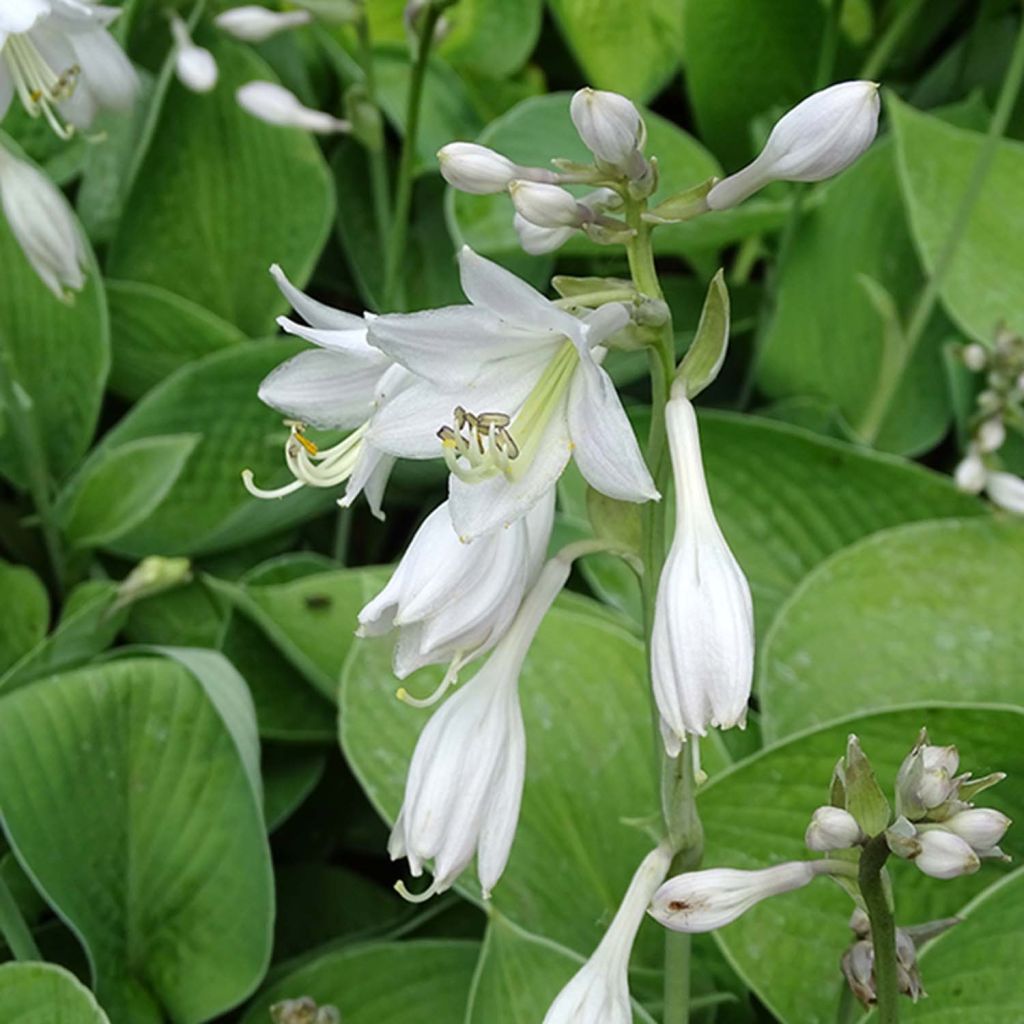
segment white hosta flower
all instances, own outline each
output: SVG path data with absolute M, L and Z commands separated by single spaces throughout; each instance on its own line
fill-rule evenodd
M 677 756 L 688 733 L 704 736 L 709 726 L 725 728 L 744 724 L 752 682 L 754 647 L 753 612 L 749 586 L 716 521 L 704 475 L 696 416 L 691 402 L 681 394 L 667 402 L 666 419 L 676 491 L 676 523 L 674 539 L 658 585 L 652 636 L 651 670 L 655 697 L 661 717 L 663 737 L 669 756 Z
M 671 863 L 672 853 L 663 845 L 656 848 L 642 861 L 635 874 L 616 914 L 596 950 L 555 999 L 544 1018 L 543 1024 L 632 1024 L 633 1015 L 629 991 L 628 967 L 632 948 L 651 898 L 663 881 Z
M 979 857 L 966 840 L 950 832 L 937 829 L 918 832 L 919 851 L 913 859 L 914 864 L 925 874 L 943 880 L 948 880 L 962 875 L 975 873 L 980 867 Z
M 416 451 L 419 458 L 438 454 L 438 443 L 452 473 L 449 491 L 451 518 L 459 536 L 468 541 L 496 527 L 513 523 L 548 494 L 572 456 L 592 487 L 615 499 L 641 502 L 659 497 L 615 388 L 599 363 L 605 352 L 600 343 L 627 324 L 629 313 L 621 303 L 604 306 L 580 320 L 504 269 L 464 247 L 459 256 L 462 286 L 471 304 L 421 312 L 377 317 L 370 326 L 370 342 L 420 378 L 376 416 L 368 438 L 385 451 Z
M 988 477 L 988 470 L 977 447 L 972 445 L 965 456 L 957 465 L 954 472 L 954 481 L 958 489 L 966 493 L 977 494 L 984 490 Z
M 819 852 L 847 849 L 861 842 L 866 837 L 853 815 L 841 808 L 830 806 L 823 806 L 816 809 L 805 834 L 805 844 L 809 849 Z
M 312 17 L 309 11 L 299 10 L 280 12 L 256 5 L 245 5 L 226 10 L 215 17 L 214 22 L 217 27 L 238 39 L 251 43 L 259 43 L 283 31 L 311 23 Z
M 72 292 L 81 290 L 85 283 L 86 252 L 79 227 L 64 195 L 42 171 L 0 146 L 0 204 L 13 234 L 33 268 L 49 289 L 62 301 L 70 300 Z
M 586 221 L 588 212 L 571 193 L 557 185 L 515 180 L 510 184 L 509 189 L 513 204 L 518 214 L 538 227 L 553 228 L 579 228 Z
M 172 12 L 170 16 L 170 25 L 175 48 L 175 73 L 181 83 L 192 92 L 207 93 L 213 90 L 219 78 L 219 70 L 213 54 L 208 50 L 195 44 L 192 39 L 187 24 L 177 13 Z
M 441 174 L 448 183 L 458 190 L 471 194 L 493 194 L 504 192 L 515 179 L 539 182 L 555 182 L 559 178 L 555 172 L 541 168 L 525 167 L 486 147 L 475 143 L 454 142 L 444 146 L 437 154 Z
M 774 127 L 763 150 L 751 164 L 714 185 L 706 197 L 708 206 L 715 211 L 732 208 L 769 183 L 778 180 L 809 182 L 824 180 L 837 174 L 849 166 L 868 148 L 876 135 L 880 104 L 876 82 L 852 81 L 837 84 L 811 95 L 783 116 Z
M 241 86 L 236 92 L 236 100 L 242 108 L 255 117 L 272 125 L 298 128 L 319 134 L 345 133 L 351 130 L 351 124 L 326 112 L 308 108 L 291 92 L 279 84 L 267 81 L 252 81 Z
M 259 399 L 293 419 L 285 447 L 285 461 L 295 480 L 271 491 L 255 486 L 250 470 L 243 471 L 244 486 L 257 498 L 281 498 L 306 486 L 329 488 L 348 484 L 339 504 L 347 508 L 363 491 L 374 514 L 381 518 L 381 499 L 398 451 L 389 455 L 365 440 L 374 414 L 407 385 L 411 375 L 367 343 L 367 319 L 318 303 L 293 286 L 276 264 L 270 270 L 283 294 L 309 327 L 282 316 L 277 322 L 286 331 L 313 343 L 319 348 L 300 353 L 272 371 L 260 385 Z M 352 431 L 342 441 L 322 450 L 305 435 L 306 424 L 324 429 Z
M 557 250 L 579 230 L 579 225 L 597 222 L 606 210 L 613 209 L 621 205 L 621 197 L 611 189 L 601 188 L 589 193 L 575 201 L 579 223 L 566 226 L 545 227 L 534 223 L 517 210 L 512 221 L 523 250 L 532 255 L 538 255 Z
M 0 7 L 0 119 L 4 116 L 15 93 L 31 117 L 44 116 L 57 135 L 68 139 L 75 128 L 87 128 L 100 109 L 124 110 L 132 104 L 138 92 L 138 79 L 133 66 L 107 28 L 120 13 L 119 9 L 77 0 L 2 0 Z
M 761 900 L 804 887 L 818 875 L 831 871 L 828 861 L 786 862 L 766 869 L 748 871 L 725 868 L 708 869 L 679 875 L 666 881 L 652 898 L 650 914 L 664 926 L 677 931 L 692 933 L 708 932 L 725 926 L 734 921 Z
M 952 833 L 967 842 L 973 850 L 981 856 L 990 855 L 1001 856 L 998 845 L 1012 822 L 1006 815 L 992 808 L 970 808 L 955 813 L 941 823 L 941 828 Z
M 646 128 L 639 111 L 629 99 L 616 93 L 588 88 L 577 91 L 571 100 L 570 115 L 581 138 L 599 162 L 621 171 L 629 178 L 641 178 L 648 169 L 642 151 L 646 138 Z
M 406 857 L 413 876 L 421 876 L 425 861 L 434 860 L 434 879 L 426 891 L 413 899 L 420 900 L 449 889 L 476 854 L 478 875 L 485 899 L 489 896 L 507 864 L 517 824 L 525 771 L 525 736 L 518 694 L 518 680 L 522 664 L 541 620 L 567 579 L 571 563 L 557 558 L 547 562 L 513 623 L 478 673 L 434 713 L 418 740 L 408 774 L 403 804 L 390 838 L 389 852 L 393 860 Z
M 399 635 L 394 654 L 394 671 L 399 680 L 425 665 L 449 663 L 449 670 L 435 694 L 425 701 L 415 700 L 401 690 L 402 699 L 419 707 L 436 701 L 454 680 L 461 667 L 492 648 L 504 636 L 515 616 L 525 593 L 535 582 L 547 550 L 553 522 L 554 489 L 525 516 L 507 529 L 498 527 L 468 545 L 461 543 L 452 526 L 447 501 L 434 510 L 420 527 L 384 589 L 360 611 L 358 636 L 378 636 L 395 629 Z
M 989 498 L 997 507 L 1012 513 L 1024 515 L 1024 479 L 1011 473 L 999 471 L 990 472 L 986 480 L 986 492 Z

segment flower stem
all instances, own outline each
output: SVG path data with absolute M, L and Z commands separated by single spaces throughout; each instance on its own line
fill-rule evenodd
M 897 1024 L 899 1017 L 899 989 L 897 967 L 894 918 L 883 878 L 884 867 L 890 852 L 883 833 L 869 840 L 861 853 L 858 878 L 861 894 L 870 920 L 872 941 L 874 949 L 874 972 L 877 997 L 877 1024 Z
M 890 24 L 867 58 L 858 77 L 863 80 L 874 80 L 885 67 L 893 51 L 924 7 L 924 0 L 908 0 L 897 12 Z
M 433 0 L 422 12 L 417 51 L 411 74 L 407 102 L 405 128 L 397 176 L 393 214 L 385 260 L 385 279 L 384 296 L 386 309 L 394 309 L 398 297 L 399 275 L 405 250 L 413 186 L 413 171 L 415 163 L 424 85 L 431 50 L 438 22 L 447 3 L 442 0 Z
M 0 931 L 8 947 L 18 961 L 37 961 L 42 959 L 41 955 L 29 928 L 10 890 L 1 874 L 0 877 Z
M 382 131 L 378 146 L 367 146 L 367 158 L 369 164 L 373 205 L 379 239 L 382 246 L 386 243 L 389 234 L 391 219 L 388 172 L 385 156 Z M 357 22 L 357 28 L 359 60 L 363 70 L 365 91 L 367 100 L 380 113 L 377 95 L 372 43 L 368 15 L 364 12 Z

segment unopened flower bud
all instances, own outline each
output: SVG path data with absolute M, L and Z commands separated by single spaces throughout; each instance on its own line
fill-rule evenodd
M 530 223 L 543 228 L 578 228 L 587 220 L 587 212 L 571 193 L 556 185 L 515 180 L 509 185 L 509 192 L 517 212 Z
M 861 842 L 864 838 L 864 834 L 853 815 L 839 807 L 823 806 L 816 809 L 805 834 L 805 844 L 809 849 L 819 852 L 847 849 Z
M 861 939 L 852 945 L 844 952 L 841 962 L 842 971 L 851 990 L 857 999 L 865 1006 L 871 1006 L 877 999 L 874 976 L 874 952 L 872 942 L 867 939 Z
M 286 1000 L 272 1005 L 270 1009 L 271 1018 L 274 1024 L 340 1024 L 340 1014 L 334 1006 L 325 1005 L 320 1007 L 311 997 L 304 996 L 299 998 Z
M 1011 820 L 1004 814 L 992 808 L 970 808 L 954 814 L 942 822 L 942 828 L 962 838 L 979 854 L 984 854 L 996 848 L 1011 824 Z
M 292 93 L 281 85 L 268 81 L 250 81 L 236 90 L 236 101 L 245 111 L 264 122 L 277 126 L 298 128 L 319 134 L 345 133 L 351 130 L 351 124 L 328 113 L 308 108 Z
M 769 183 L 778 180 L 813 182 L 830 178 L 850 166 L 868 147 L 875 137 L 880 106 L 877 83 L 864 81 L 851 81 L 837 84 L 813 94 L 791 110 L 776 123 L 763 150 L 751 164 L 715 185 L 708 194 L 707 202 L 710 209 L 721 210 L 733 207 Z
M 989 474 L 986 483 L 986 491 L 991 501 L 998 507 L 1015 514 L 1024 514 L 1024 479 L 1011 473 L 1001 471 Z
M 959 782 L 954 777 L 959 765 L 959 756 L 955 746 L 940 747 L 928 744 L 927 732 L 922 730 L 917 742 L 900 767 L 896 781 L 897 811 L 912 821 L 920 820 L 936 809 L 940 808 L 957 794 Z
M 251 43 L 259 43 L 282 31 L 307 24 L 313 19 L 309 11 L 301 10 L 280 12 L 256 5 L 244 5 L 226 10 L 214 18 L 214 23 L 218 28 L 243 41 Z
M 585 88 L 575 92 L 570 105 L 571 118 L 582 140 L 598 160 L 620 170 L 630 177 L 637 177 L 645 171 L 646 165 L 640 152 L 645 140 L 646 132 L 643 120 L 634 104 L 624 96 L 611 92 Z
M 826 861 L 813 862 L 789 862 L 770 868 L 751 871 L 717 868 L 683 874 L 667 880 L 652 898 L 650 914 L 664 926 L 676 931 L 691 933 L 708 932 L 729 924 L 763 899 L 804 887 L 817 875 L 827 871 Z
M 980 860 L 967 841 L 952 833 L 937 828 L 919 833 L 920 850 L 914 860 L 915 865 L 925 874 L 943 880 L 951 879 L 962 875 L 975 873 L 980 868 Z
M 180 82 L 191 91 L 198 93 L 209 93 L 216 85 L 219 75 L 217 63 L 211 52 L 193 43 L 187 25 L 177 13 L 172 12 L 170 16 L 170 26 L 176 50 L 175 61 L 175 72 Z
M 895 938 L 898 981 L 900 992 L 910 997 L 914 1003 L 926 995 L 917 964 L 916 947 L 914 941 L 908 932 L 898 927 L 895 931 Z
M 978 450 L 972 446 L 967 455 L 959 462 L 954 471 L 954 480 L 958 489 L 968 494 L 979 494 L 984 488 L 989 474 Z
M 568 241 L 579 229 L 575 226 L 542 227 L 529 220 L 517 211 L 514 216 L 513 223 L 521 245 L 526 252 L 532 255 L 538 255 L 556 250 Z M 611 189 L 600 188 L 578 199 L 578 205 L 584 209 L 580 211 L 581 216 L 586 217 L 586 210 L 597 218 L 606 210 L 621 205 L 621 197 Z
M 504 156 L 484 146 L 473 143 L 454 142 L 444 146 L 437 154 L 441 174 L 448 183 L 458 190 L 471 194 L 493 194 L 505 191 L 514 179 L 523 177 L 523 169 Z
M 961 357 L 964 364 L 967 368 L 973 372 L 979 372 L 985 368 L 988 362 L 988 353 L 984 346 L 977 343 L 973 343 L 964 347 L 961 352 Z
M 983 422 L 977 430 L 977 443 L 981 453 L 991 453 L 1002 447 L 1006 439 L 1006 428 L 1001 418 L 993 417 Z

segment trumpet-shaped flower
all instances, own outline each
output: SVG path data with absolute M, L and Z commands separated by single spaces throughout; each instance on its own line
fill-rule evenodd
M 285 461 L 295 479 L 285 486 L 269 490 L 255 486 L 250 470 L 243 471 L 244 486 L 257 498 L 281 498 L 306 486 L 330 488 L 348 484 L 339 504 L 346 508 L 364 491 L 373 513 L 381 518 L 381 499 L 396 456 L 405 453 L 400 449 L 389 455 L 366 439 L 374 414 L 406 386 L 412 377 L 367 342 L 367 318 L 331 308 L 302 293 L 276 265 L 270 269 L 280 289 L 308 326 L 282 316 L 277 322 L 286 331 L 319 346 L 287 360 L 264 379 L 258 393 L 262 401 L 293 419 L 285 446 Z M 306 436 L 306 424 L 319 428 L 351 431 L 343 440 L 323 449 Z
M 696 416 L 691 402 L 682 395 L 672 398 L 665 409 L 676 491 L 676 530 L 658 587 L 652 635 L 652 680 L 666 748 L 672 757 L 678 754 L 687 734 L 705 735 L 709 725 L 725 728 L 744 723 L 752 681 L 754 645 L 752 602 L 749 587 L 717 524 L 704 476 Z
M 308 24 L 313 19 L 309 11 L 299 10 L 280 12 L 256 5 L 245 5 L 226 10 L 215 17 L 214 22 L 220 29 L 237 38 L 250 43 L 259 43 L 283 31 Z
M 877 83 L 865 81 L 851 81 L 834 85 L 811 95 L 783 116 L 773 128 L 763 150 L 751 164 L 714 185 L 706 197 L 708 206 L 715 211 L 732 208 L 769 183 L 778 180 L 809 182 L 820 181 L 836 175 L 849 166 L 868 148 L 876 134 L 880 106 Z
M 359 636 L 379 636 L 395 628 L 399 635 L 394 654 L 394 672 L 400 680 L 427 664 L 450 663 L 450 667 L 440 687 L 428 701 L 415 700 L 400 690 L 404 700 L 420 707 L 439 698 L 456 677 L 461 667 L 492 648 L 503 636 L 517 613 L 524 594 L 535 582 L 548 547 L 554 515 L 554 490 L 507 530 L 498 526 L 470 545 L 460 542 L 452 526 L 447 501 L 434 510 L 417 532 L 387 585 L 359 614 Z
M 423 894 L 412 898 L 400 884 L 399 892 L 418 901 L 448 889 L 477 855 L 477 870 L 484 897 L 488 897 L 507 863 L 516 830 L 525 772 L 525 736 L 518 694 L 518 679 L 522 664 L 539 624 L 568 577 L 570 562 L 555 557 L 545 565 L 514 621 L 479 672 L 435 712 L 419 738 L 408 773 L 404 800 L 389 841 L 391 859 L 407 858 L 412 875 L 420 877 L 425 862 L 434 859 L 434 880 Z
M 33 268 L 49 289 L 63 301 L 68 301 L 71 292 L 80 290 L 85 284 L 84 268 L 87 256 L 78 225 L 63 194 L 43 172 L 0 146 L 0 202 L 13 234 Z
M 648 854 L 637 869 L 617 912 L 596 950 L 558 995 L 546 1014 L 543 1024 L 631 1024 L 633 1016 L 629 990 L 628 967 L 633 944 L 652 896 L 664 879 L 671 862 L 671 851 L 663 844 Z
M 241 86 L 236 92 L 236 100 L 243 109 L 253 116 L 275 126 L 298 128 L 320 134 L 344 133 L 351 130 L 351 124 L 328 113 L 307 107 L 291 92 L 279 84 L 267 81 L 252 81 Z
M 449 495 L 452 520 L 458 534 L 466 541 L 523 517 L 551 489 L 572 456 L 592 487 L 615 499 L 641 502 L 659 497 L 611 379 L 601 367 L 602 343 L 628 323 L 629 312 L 621 303 L 601 307 L 582 319 L 572 316 L 511 273 L 464 247 L 459 257 L 462 285 L 470 304 L 417 313 L 380 316 L 370 323 L 369 342 L 420 378 L 378 414 L 368 436 L 380 449 L 429 457 L 441 450 L 451 471 Z
M 0 119 L 4 116 L 15 93 L 31 117 L 43 116 L 58 135 L 68 139 L 75 128 L 87 128 L 101 108 L 124 109 L 130 106 L 138 92 L 138 78 L 129 60 L 107 29 L 120 10 L 81 0 L 5 0 L 0 6 Z

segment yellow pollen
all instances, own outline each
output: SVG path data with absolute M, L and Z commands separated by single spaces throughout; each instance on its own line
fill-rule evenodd
M 305 436 L 300 431 L 295 431 L 293 435 L 296 440 L 304 447 L 309 454 L 314 456 L 318 454 L 319 450 L 316 444 Z

